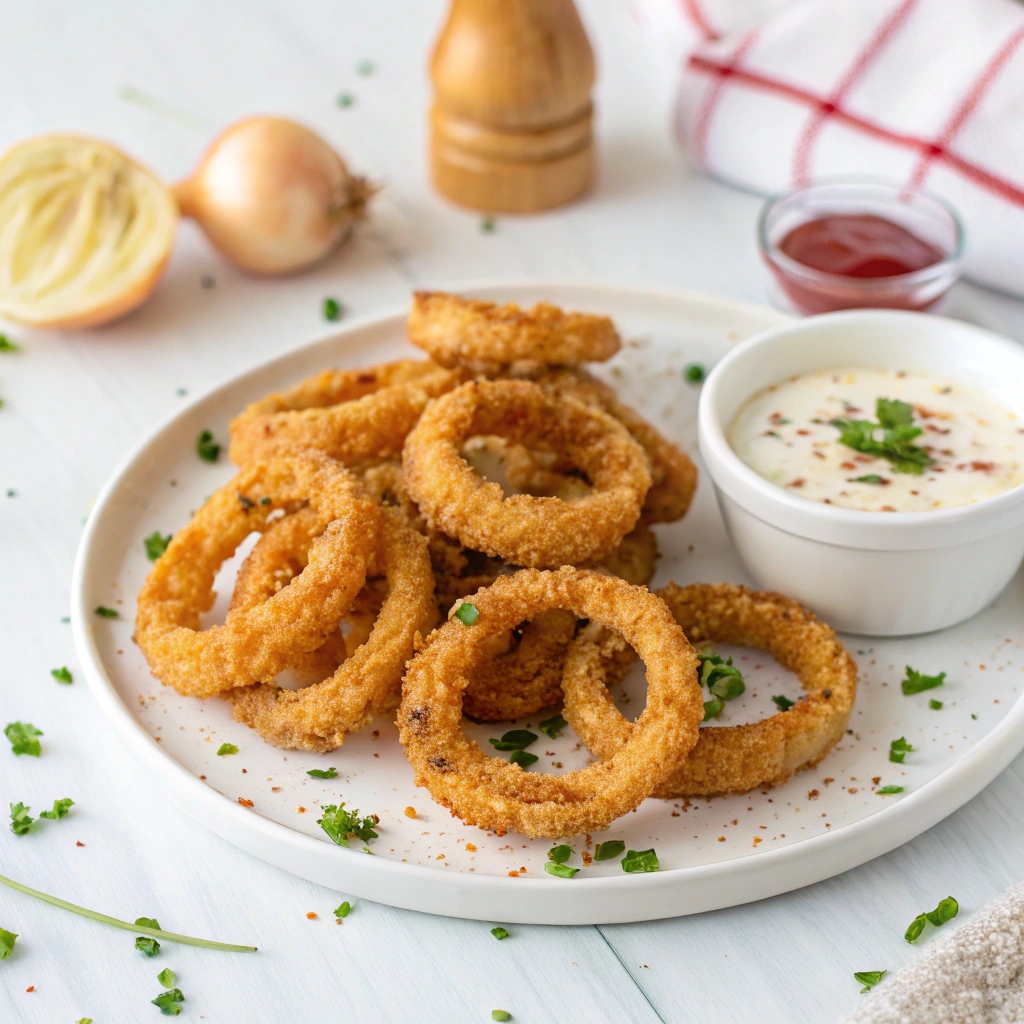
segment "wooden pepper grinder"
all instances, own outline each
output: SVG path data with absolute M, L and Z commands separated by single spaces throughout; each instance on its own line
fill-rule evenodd
M 595 77 L 593 53 L 572 0 L 453 0 L 430 64 L 435 99 L 431 112 L 431 170 L 437 190 L 458 204 L 489 212 L 532 212 L 550 208 L 577 198 L 589 185 L 593 172 L 592 104 L 589 98 Z

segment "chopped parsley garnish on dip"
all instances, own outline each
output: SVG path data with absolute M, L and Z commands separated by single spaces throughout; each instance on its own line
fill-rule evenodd
M 906 675 L 901 684 L 902 694 L 907 695 L 912 695 L 941 686 L 946 676 L 945 671 L 931 677 L 906 665 Z
M 981 390 L 930 374 L 842 367 L 795 376 L 759 391 L 744 403 L 729 426 L 728 441 L 738 456 L 764 479 L 806 499 L 864 511 L 915 512 L 969 505 L 1024 485 L 1024 423 L 1017 412 Z

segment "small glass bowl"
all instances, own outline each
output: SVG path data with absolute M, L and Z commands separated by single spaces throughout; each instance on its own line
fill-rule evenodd
M 965 233 L 960 218 L 950 204 L 920 189 L 910 186 L 863 180 L 847 180 L 808 185 L 765 202 L 756 227 L 761 254 L 774 275 L 785 301 L 778 294 L 771 296 L 775 305 L 807 315 L 853 308 L 885 308 L 920 311 L 932 309 L 961 276 Z M 940 261 L 916 271 L 886 277 L 858 278 L 820 271 L 799 262 L 780 250 L 779 245 L 797 226 L 825 216 L 872 214 L 900 225 L 944 254 Z

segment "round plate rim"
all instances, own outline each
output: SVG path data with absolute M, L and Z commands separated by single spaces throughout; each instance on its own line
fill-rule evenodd
M 251 367 L 196 397 L 165 419 L 123 458 L 100 492 L 81 539 L 72 577 L 71 613 L 75 647 L 90 689 L 114 726 L 121 744 L 151 769 L 157 786 L 180 810 L 241 849 L 307 879 L 362 897 L 402 908 L 461 918 L 537 924 L 609 924 L 660 919 L 724 908 L 773 896 L 837 875 L 896 848 L 948 816 L 988 785 L 1024 748 L 1024 696 L 1020 697 L 1002 720 L 954 765 L 886 808 L 834 831 L 784 847 L 710 864 L 675 868 L 648 874 L 578 878 L 570 885 L 557 880 L 455 873 L 347 852 L 249 811 L 207 785 L 157 745 L 121 699 L 105 671 L 89 627 L 88 579 L 98 556 L 92 543 L 119 483 L 143 454 L 201 401 L 311 349 L 337 345 L 350 336 L 408 314 L 404 307 L 360 318 Z M 768 307 L 681 289 L 629 286 L 584 280 L 496 279 L 455 283 L 445 288 L 460 293 L 569 290 L 593 292 L 598 303 L 612 295 L 701 306 L 764 319 L 766 327 L 789 318 Z

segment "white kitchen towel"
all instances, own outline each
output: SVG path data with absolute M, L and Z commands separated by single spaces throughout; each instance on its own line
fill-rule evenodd
M 1020 1024 L 1024 1019 L 1024 884 L 1018 884 L 990 903 L 947 937 L 932 939 L 913 962 L 879 984 L 841 1024 Z
M 920 185 L 949 200 L 960 212 L 967 228 L 967 271 L 976 281 L 1024 295 L 1024 5 L 1009 0 L 634 0 L 636 15 L 656 51 L 675 75 L 677 131 L 696 163 L 710 174 L 744 189 L 769 194 L 817 180 L 856 175 Z

